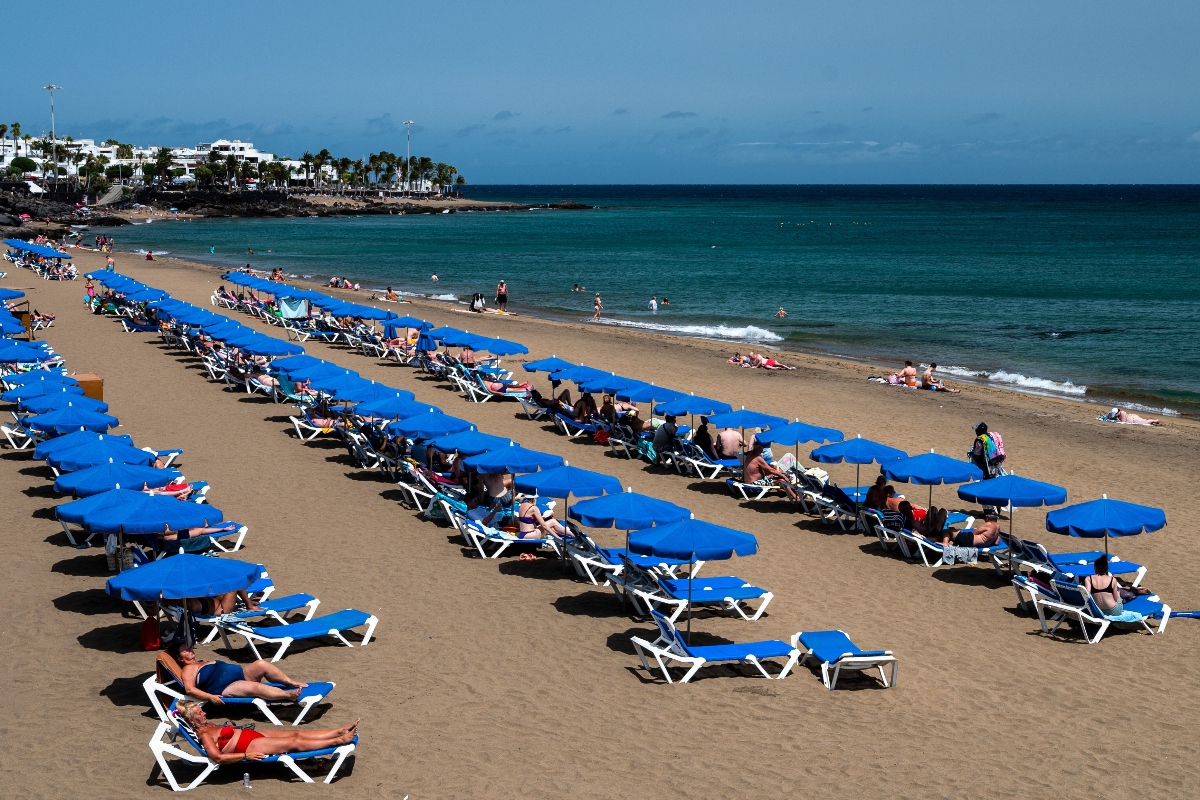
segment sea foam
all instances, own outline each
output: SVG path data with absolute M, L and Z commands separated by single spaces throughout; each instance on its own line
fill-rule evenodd
M 1086 395 L 1087 385 L 1077 385 L 1069 381 L 1059 382 L 1044 378 L 1026 376 L 1020 373 L 1002 370 L 992 372 L 977 370 L 959 366 L 939 366 L 938 371 L 946 375 L 1010 385 L 1027 391 L 1042 392 L 1078 397 Z
M 783 341 L 783 337 L 768 330 L 754 326 L 733 327 L 724 325 L 709 326 L 703 325 L 670 325 L 672 324 L 613 319 L 615 320 L 600 320 L 604 324 L 708 338 L 764 342 L 772 342 Z

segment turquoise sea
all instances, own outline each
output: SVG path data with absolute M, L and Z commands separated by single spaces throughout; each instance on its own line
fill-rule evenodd
M 235 268 L 246 264 L 322 281 L 335 273 L 374 289 L 390 285 L 398 290 L 465 301 L 478 290 L 491 302 L 499 278 L 510 285 L 511 307 L 520 312 L 571 319 L 590 318 L 594 291 L 603 294 L 605 322 L 730 341 L 730 351 L 756 346 L 807 350 L 894 364 L 936 361 L 943 373 L 1019 389 L 1154 409 L 1200 412 L 1200 186 L 481 186 L 467 188 L 469 198 L 537 203 L 574 200 L 597 207 L 588 211 L 536 211 L 340 218 L 165 221 L 116 229 L 119 249 L 144 249 Z M 671 303 L 653 315 L 646 307 L 652 294 Z M 772 316 L 782 306 L 787 319 Z

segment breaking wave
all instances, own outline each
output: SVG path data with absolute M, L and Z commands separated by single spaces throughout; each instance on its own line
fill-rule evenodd
M 938 371 L 947 375 L 1008 385 L 1029 391 L 1043 392 L 1074 397 L 1081 397 L 1087 394 L 1087 385 L 1077 385 L 1069 381 L 1059 382 L 1044 378 L 1026 376 L 1020 373 L 1001 370 L 990 372 L 977 370 L 956 366 L 939 366 Z
M 725 339 L 745 341 L 772 342 L 783 341 L 783 337 L 768 330 L 754 326 L 734 327 L 723 325 L 712 326 L 700 325 L 675 325 L 659 323 L 622 320 L 600 320 L 603 324 L 694 336 L 705 338 Z

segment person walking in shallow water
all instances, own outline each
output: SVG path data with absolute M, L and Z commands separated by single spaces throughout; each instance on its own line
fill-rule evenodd
M 597 292 L 595 296 L 594 305 L 594 313 L 591 321 L 600 321 L 601 313 L 603 306 L 600 293 Z

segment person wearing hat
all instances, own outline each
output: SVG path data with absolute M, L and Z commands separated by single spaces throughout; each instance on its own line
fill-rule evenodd
M 976 425 L 974 430 L 976 437 L 968 456 L 970 461 L 978 467 L 983 473 L 985 478 L 993 478 L 1002 474 L 1001 465 L 1004 459 L 1003 455 L 999 454 L 998 448 L 989 434 L 988 427 L 983 421 Z

